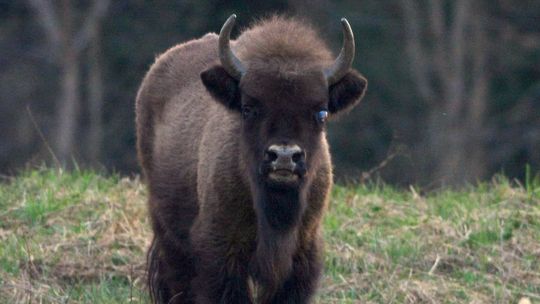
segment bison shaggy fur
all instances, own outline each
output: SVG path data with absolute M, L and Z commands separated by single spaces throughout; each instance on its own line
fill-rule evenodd
M 332 185 L 332 167 L 326 136 L 326 116 L 332 117 L 353 107 L 363 96 L 367 82 L 359 73 L 349 67 L 335 84 L 327 82 L 323 69 L 333 64 L 335 58 L 313 28 L 296 18 L 273 17 L 255 23 L 231 43 L 231 48 L 246 69 L 240 79 L 234 78 L 219 59 L 218 35 L 211 33 L 201 38 L 177 45 L 158 57 L 143 80 L 136 101 L 136 118 L 138 155 L 149 189 L 148 207 L 153 231 L 153 238 L 148 254 L 148 283 L 153 302 L 161 303 L 309 303 L 316 289 L 322 268 L 321 221 Z

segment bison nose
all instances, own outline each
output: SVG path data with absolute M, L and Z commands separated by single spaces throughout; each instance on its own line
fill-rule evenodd
M 288 170 L 293 171 L 295 168 L 298 162 L 302 161 L 305 157 L 304 151 L 297 145 L 271 145 L 265 152 L 265 160 L 271 163 L 273 170 Z

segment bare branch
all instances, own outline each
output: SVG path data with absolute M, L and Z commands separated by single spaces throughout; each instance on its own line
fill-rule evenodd
M 89 116 L 90 124 L 88 134 L 88 154 L 91 161 L 95 164 L 99 163 L 103 134 L 103 112 L 104 88 L 102 70 L 102 55 L 100 38 L 100 24 L 98 23 L 91 37 L 89 45 L 89 49 L 87 53 L 89 66 L 87 87 L 88 93 L 88 98 Z
M 27 0 L 29 5 L 34 11 L 40 23 L 44 30 L 46 36 L 55 53 L 60 49 L 61 39 L 61 30 L 58 17 L 57 17 L 53 6 L 50 1 L 46 0 Z
M 470 110 L 468 114 L 472 127 L 482 123 L 482 120 L 485 114 L 488 90 L 489 76 L 489 72 L 487 69 L 487 53 L 489 48 L 487 39 L 485 26 L 480 18 L 475 18 L 472 21 L 473 47 L 472 45 L 473 57 L 472 86 L 470 100 L 471 104 L 469 108 Z
M 75 36 L 72 47 L 73 46 L 77 52 L 82 50 L 82 49 L 86 48 L 94 33 L 97 30 L 98 24 L 101 20 L 107 13 L 110 4 L 110 0 L 94 0 L 92 7 L 90 8 L 90 12 L 85 19 L 83 24 L 81 28 Z
M 412 73 L 420 94 L 426 103 L 432 103 L 434 100 L 434 93 L 429 82 L 428 57 L 422 46 L 419 22 L 419 10 L 415 1 L 407 0 L 401 0 L 401 4 L 404 15 L 405 30 L 406 46 L 406 50 L 411 60 L 410 69 Z
M 455 3 L 455 15 L 452 21 L 450 32 L 450 45 L 451 55 L 450 59 L 451 65 L 449 71 L 449 77 L 450 77 L 446 91 L 447 97 L 447 111 L 451 117 L 456 117 L 462 108 L 464 100 L 465 82 L 465 39 L 466 41 L 465 30 L 471 9 L 470 8 L 470 0 L 457 0 Z
M 445 34 L 447 30 L 445 25 L 444 18 L 444 13 L 442 4 L 441 0 L 431 0 L 429 3 L 429 12 L 430 28 L 433 36 L 434 46 L 434 65 L 439 78 L 442 82 L 447 74 L 448 76 L 448 58 L 445 52 Z
M 61 167 L 61 164 L 54 152 L 54 151 L 46 139 L 44 135 L 34 117 L 34 116 L 31 111 L 30 106 L 27 105 L 26 109 L 32 123 L 35 129 L 46 148 L 50 154 L 58 169 L 62 168 Z

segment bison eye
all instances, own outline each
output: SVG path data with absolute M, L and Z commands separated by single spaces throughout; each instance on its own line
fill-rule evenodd
M 244 119 L 249 119 L 255 117 L 257 113 L 255 109 L 253 107 L 249 106 L 242 106 L 242 115 Z
M 328 117 L 328 111 L 324 110 L 323 110 L 316 113 L 316 119 L 318 123 L 323 124 L 325 123 Z

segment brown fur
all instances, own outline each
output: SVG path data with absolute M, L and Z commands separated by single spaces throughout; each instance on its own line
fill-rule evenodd
M 227 75 L 219 65 L 217 50 L 217 35 L 213 34 L 174 47 L 158 58 L 143 81 L 136 101 L 138 153 L 149 187 L 149 210 L 155 236 L 148 254 L 149 273 L 148 282 L 154 303 L 308 303 L 315 290 L 322 267 L 320 225 L 332 183 L 331 163 L 324 128 L 313 121 L 312 112 L 326 108 L 332 113 L 352 107 L 362 97 L 367 81 L 352 69 L 341 81 L 329 88 L 320 70 L 334 60 L 329 51 L 312 28 L 292 19 L 275 17 L 256 24 L 244 32 L 232 46 L 238 56 L 249 68 L 239 83 Z M 276 141 L 297 143 L 306 151 L 305 172 L 299 185 L 292 187 L 276 187 L 264 181 L 260 156 L 268 144 Z M 247 105 L 252 105 L 260 110 L 259 118 L 243 119 L 240 110 Z M 248 277 L 258 286 L 257 299 L 248 286 Z

